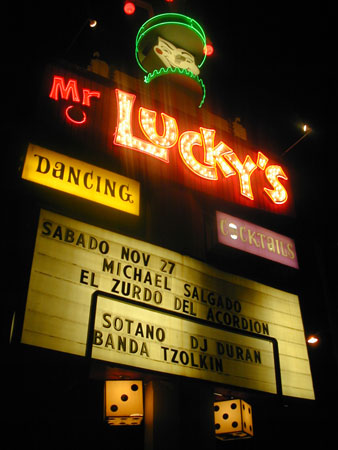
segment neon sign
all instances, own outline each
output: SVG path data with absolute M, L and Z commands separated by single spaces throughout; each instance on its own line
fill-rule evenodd
M 164 129 L 163 135 L 158 135 L 156 128 L 156 112 L 141 107 L 139 110 L 139 122 L 144 135 L 149 139 L 147 141 L 133 136 L 132 127 L 132 111 L 136 96 L 116 89 L 116 94 L 118 109 L 118 122 L 117 131 L 115 136 L 114 143 L 121 146 L 126 147 L 148 154 L 168 163 L 169 159 L 168 149 L 176 144 L 178 136 L 178 131 L 177 124 L 175 119 L 163 113 L 161 115 L 163 123 Z
M 197 130 L 185 130 L 180 133 L 176 118 L 161 111 L 161 133 L 157 126 L 157 112 L 139 105 L 137 113 L 138 124 L 134 123 L 134 110 L 136 95 L 116 88 L 115 92 L 117 112 L 116 126 L 113 144 L 140 152 L 169 164 L 171 153 L 176 151 L 184 165 L 192 174 L 200 178 L 211 182 L 216 181 L 221 177 L 230 181 L 233 177 L 237 178 L 240 195 L 249 200 L 254 201 L 255 197 L 252 187 L 252 181 L 256 175 L 263 172 L 266 186 L 261 186 L 262 193 L 275 205 L 282 205 L 288 201 L 288 192 L 282 180 L 289 180 L 281 165 L 269 164 L 269 158 L 260 151 L 253 155 L 248 154 L 240 158 L 230 146 L 221 140 L 217 141 L 215 129 L 201 127 Z M 55 75 L 49 95 L 55 101 L 63 100 L 72 101 L 73 104 L 66 107 L 65 114 L 68 120 L 78 126 L 85 125 L 87 118 L 84 108 L 90 108 L 93 100 L 101 99 L 101 93 L 96 90 L 84 89 L 80 90 L 77 81 L 71 77 L 67 83 L 63 77 Z M 195 153 L 196 147 L 201 151 L 202 157 L 196 157 Z
M 72 101 L 76 103 L 80 103 L 80 97 L 78 88 L 77 84 L 77 80 L 71 78 L 66 85 L 63 77 L 59 76 L 54 76 L 53 80 L 53 84 L 50 92 L 49 97 L 57 101 L 61 98 L 67 100 L 71 97 Z M 66 108 L 65 113 L 66 116 L 69 121 L 75 124 L 79 124 L 80 125 L 86 122 L 87 118 L 86 113 L 82 110 L 73 105 L 71 105 Z M 98 91 L 92 91 L 88 89 L 83 89 L 82 92 L 83 96 L 82 105 L 89 107 L 91 106 L 91 99 L 92 97 L 100 99 L 101 93 Z
M 178 137 L 178 149 L 182 160 L 188 169 L 196 175 L 207 180 L 214 181 L 218 179 L 217 166 L 225 178 L 237 175 L 239 179 L 241 195 L 249 199 L 254 200 L 251 184 L 251 177 L 256 169 L 264 171 L 267 180 L 272 188 L 264 188 L 264 193 L 276 204 L 284 204 L 288 198 L 287 190 L 279 180 L 279 178 L 288 179 L 282 167 L 278 165 L 267 165 L 269 160 L 262 152 L 258 152 L 256 163 L 248 154 L 242 163 L 234 151 L 222 141 L 215 145 L 216 130 L 200 127 L 200 131 L 186 131 L 179 135 L 176 119 L 161 112 L 164 132 L 159 136 L 156 126 L 156 112 L 143 107 L 139 107 L 139 126 L 147 140 L 141 139 L 133 135 L 132 113 L 136 95 L 116 89 L 118 120 L 114 141 L 115 144 L 148 154 L 169 164 L 169 149 L 175 145 Z M 194 155 L 193 150 L 194 146 L 204 147 L 204 162 L 198 161 Z
M 205 51 L 206 45 L 206 37 L 203 28 L 193 19 L 185 15 L 174 13 L 167 13 L 154 16 L 142 25 L 137 34 L 136 39 L 135 57 L 137 62 L 142 70 L 147 74 L 144 78 L 145 83 L 149 83 L 158 77 L 175 74 L 181 77 L 189 77 L 199 84 L 201 90 L 202 96 L 199 107 L 203 105 L 205 98 L 205 86 L 203 80 L 199 77 L 200 69 L 204 63 L 207 55 Z

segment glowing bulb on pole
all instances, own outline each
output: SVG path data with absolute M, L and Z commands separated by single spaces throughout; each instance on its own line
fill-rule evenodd
M 312 129 L 308 126 L 305 123 L 303 126 L 304 135 L 300 137 L 297 141 L 285 150 L 282 154 L 283 157 L 286 153 L 287 153 L 301 141 L 311 133 Z
M 214 50 L 213 46 L 211 46 L 213 45 L 209 43 L 204 47 L 203 51 L 206 56 L 211 56 L 213 54 Z
M 319 339 L 316 336 L 312 335 L 307 339 L 307 342 L 310 344 L 314 344 L 318 343 Z
M 129 2 L 127 1 L 124 5 L 124 11 L 127 15 L 131 15 L 134 14 L 135 10 L 135 4 L 133 2 Z

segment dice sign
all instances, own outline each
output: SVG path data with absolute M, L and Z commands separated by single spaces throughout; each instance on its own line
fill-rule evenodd
M 142 381 L 136 380 L 107 380 L 105 383 L 105 402 L 104 409 L 105 421 L 110 425 L 118 426 L 129 425 L 140 425 L 143 418 L 143 390 Z
M 214 403 L 214 409 L 215 427 L 216 437 L 223 440 L 230 439 L 251 437 L 253 434 L 252 407 L 243 400 L 237 399 L 235 400 L 231 400 Z

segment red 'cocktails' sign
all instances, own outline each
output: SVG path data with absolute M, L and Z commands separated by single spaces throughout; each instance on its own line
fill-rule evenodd
M 298 263 L 295 246 L 295 242 L 290 238 L 236 217 L 217 211 L 216 213 L 218 241 L 222 244 L 228 246 L 262 257 L 266 259 L 298 269 Z

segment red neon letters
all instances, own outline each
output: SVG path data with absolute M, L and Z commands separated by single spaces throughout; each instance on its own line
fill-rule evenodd
M 251 180 L 255 173 L 264 172 L 266 179 L 270 186 L 262 188 L 267 197 L 276 205 L 287 203 L 288 195 L 287 190 L 279 179 L 288 180 L 283 168 L 278 165 L 268 165 L 269 159 L 259 150 L 255 162 L 249 154 L 241 161 L 232 148 L 222 141 L 215 144 L 216 130 L 200 127 L 198 131 L 184 131 L 180 135 L 176 119 L 162 112 L 162 134 L 158 133 L 156 122 L 157 118 L 157 112 L 141 106 L 138 111 L 138 117 L 139 127 L 144 137 L 144 139 L 133 135 L 133 109 L 136 97 L 135 95 L 115 88 L 117 107 L 117 124 L 114 136 L 114 144 L 141 152 L 169 164 L 169 150 L 177 144 L 179 154 L 186 167 L 194 174 L 206 180 L 216 181 L 221 173 L 226 179 L 238 175 L 240 194 L 250 200 L 254 200 Z M 82 89 L 82 102 L 76 79 L 69 79 L 67 84 L 62 76 L 54 76 L 49 97 L 57 102 L 61 99 L 73 102 L 65 110 L 66 119 L 77 125 L 85 124 L 88 114 L 81 107 L 90 107 L 92 98 L 99 99 L 102 94 L 98 91 L 93 91 L 89 89 Z M 196 145 L 203 149 L 203 158 L 197 161 L 193 150 Z
M 147 141 L 134 136 L 132 130 L 132 112 L 136 96 L 116 88 L 117 110 L 118 116 L 114 144 L 130 148 L 157 158 L 169 164 L 169 154 L 168 149 L 174 146 L 178 139 L 178 149 L 182 160 L 189 170 L 200 177 L 212 181 L 218 179 L 217 166 L 225 178 L 238 174 L 241 195 L 253 201 L 254 197 L 252 190 L 251 177 L 257 168 L 264 171 L 267 180 L 273 189 L 263 188 L 266 195 L 276 204 L 284 204 L 288 198 L 286 188 L 280 183 L 279 178 L 288 179 L 281 166 L 275 165 L 266 166 L 269 160 L 262 152 L 258 152 L 256 164 L 248 154 L 242 163 L 237 155 L 228 145 L 221 141 L 215 146 L 215 130 L 200 127 L 200 132 L 194 131 L 185 131 L 179 136 L 177 123 L 175 119 L 161 112 L 164 132 L 159 136 L 156 127 L 156 112 L 143 107 L 139 107 L 139 125 Z M 194 146 L 204 147 L 204 162 L 198 161 L 195 157 L 193 151 Z
M 71 78 L 68 82 L 66 87 L 65 84 L 64 77 L 54 76 L 53 80 L 53 84 L 50 92 L 49 97 L 57 101 L 59 100 L 59 93 L 62 99 L 68 100 L 70 95 L 71 95 L 73 102 L 80 102 L 80 99 L 77 86 L 77 81 L 72 79 Z
M 63 77 L 59 76 L 54 76 L 53 80 L 53 84 L 50 92 L 49 97 L 57 101 L 59 100 L 59 95 L 61 99 L 68 100 L 71 96 L 71 100 L 76 103 L 80 103 L 80 97 L 77 84 L 77 80 L 71 79 L 70 78 L 66 86 L 65 81 Z M 73 111 L 74 105 L 66 107 L 65 114 L 68 120 L 75 124 L 79 125 L 85 123 L 87 118 L 86 114 L 83 110 L 79 115 L 79 110 L 75 116 Z M 83 96 L 82 105 L 90 107 L 90 100 L 92 97 L 96 98 L 100 98 L 100 91 L 92 91 L 88 89 L 82 89 Z
M 117 118 L 118 124 L 114 140 L 115 144 L 133 149 L 148 154 L 168 163 L 169 159 L 168 148 L 172 147 L 176 143 L 178 136 L 178 129 L 175 119 L 163 113 L 161 115 L 165 132 L 161 136 L 157 134 L 156 126 L 156 112 L 146 109 L 141 107 L 139 111 L 139 123 L 144 134 L 148 141 L 133 136 L 132 129 L 132 111 L 136 96 L 116 89 L 116 94 L 118 109 L 118 114 Z

